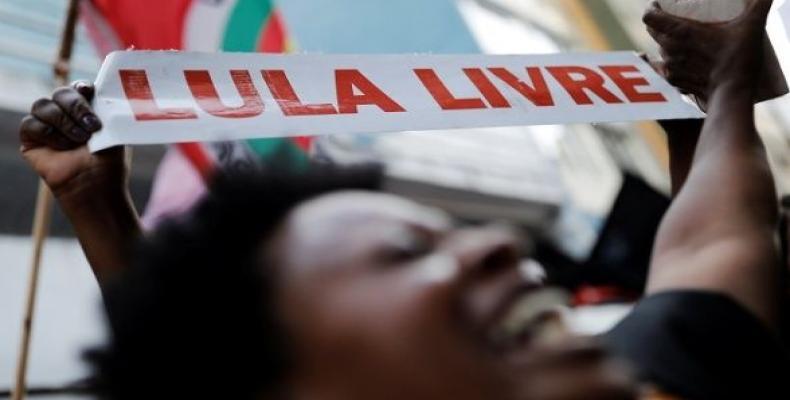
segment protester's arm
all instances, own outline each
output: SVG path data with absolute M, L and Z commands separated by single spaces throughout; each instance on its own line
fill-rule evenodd
M 653 28 L 651 24 L 655 21 L 654 15 L 661 10 L 657 4 L 647 10 L 645 17 L 648 31 L 660 45 L 661 61 L 652 60 L 645 55 L 641 57 L 652 66 L 655 71 L 666 79 L 683 93 L 693 95 L 704 103 L 708 88 L 708 78 L 714 66 L 710 60 L 709 52 L 713 46 L 724 46 L 722 42 L 706 40 L 705 34 L 698 38 L 689 37 L 682 39 L 669 36 Z M 666 134 L 669 153 L 669 165 L 672 196 L 676 196 L 684 185 L 691 167 L 698 140 L 704 123 L 704 119 L 688 119 L 686 120 L 662 120 L 658 121 Z M 678 45 L 679 40 L 685 40 L 685 45 Z
M 778 293 L 777 276 L 778 252 L 773 239 L 778 216 L 774 184 L 763 147 L 754 124 L 753 100 L 757 78 L 753 72 L 760 70 L 765 20 L 771 4 L 771 0 L 754 0 L 745 15 L 734 21 L 709 27 L 730 44 L 718 57 L 709 92 L 709 114 L 701 133 L 687 180 L 661 224 L 656 241 L 648 284 L 648 292 L 652 293 L 675 289 L 698 289 L 714 291 L 729 295 L 767 323 L 775 324 Z M 650 17 L 651 25 L 667 36 L 689 37 L 691 22 L 656 11 Z
M 49 186 L 62 209 L 72 224 L 89 262 L 101 286 L 128 266 L 131 248 L 141 233 L 139 221 L 128 191 L 128 165 L 125 148 L 118 147 L 94 154 L 89 153 L 86 144 L 91 135 L 101 129 L 101 123 L 92 110 L 88 102 L 93 96 L 93 86 L 79 82 L 72 87 L 57 89 L 50 98 L 40 99 L 34 103 L 30 114 L 23 119 L 20 129 L 21 151 L 24 158 Z
M 676 196 L 684 185 L 690 169 L 698 140 L 704 123 L 704 119 L 688 119 L 686 120 L 661 120 L 657 121 L 666 134 L 669 157 L 669 167 L 672 197 Z M 684 94 L 693 94 L 699 98 L 706 95 L 707 90 L 702 88 L 697 84 L 689 84 L 698 80 L 685 79 L 692 74 L 696 76 L 710 74 L 711 65 L 695 63 L 698 69 L 690 72 L 676 60 L 685 60 L 698 54 L 692 49 L 687 47 L 681 48 L 674 46 L 667 49 L 661 47 L 662 57 L 660 61 L 651 60 L 645 53 L 641 55 L 644 61 L 650 64 L 654 71 L 670 82 Z M 666 39 L 661 34 L 653 29 L 648 25 L 648 31 L 658 40 Z M 645 15 L 646 22 L 650 23 L 654 12 L 652 7 Z M 699 43 L 699 46 L 709 46 L 709 43 L 705 44 Z M 678 79 L 678 75 L 685 78 Z
M 84 187 L 58 191 L 56 196 L 61 208 L 71 223 L 74 229 L 88 261 L 101 287 L 129 266 L 133 248 L 142 232 L 138 216 L 125 184 L 118 188 L 116 183 L 108 185 L 89 184 Z M 111 151 L 122 153 L 124 149 L 118 148 Z
M 690 120 L 669 120 L 659 121 L 659 123 L 666 133 L 669 152 L 671 187 L 673 197 L 678 196 L 686 181 L 691 168 L 704 121 L 703 119 L 692 119 Z
M 667 32 L 661 24 L 663 13 L 658 3 L 654 2 L 645 15 L 645 21 L 648 32 L 660 46 L 661 61 L 645 59 L 653 66 L 655 70 L 683 93 L 691 95 L 702 105 L 707 104 L 707 98 L 710 85 L 710 76 L 716 65 L 717 58 L 728 44 L 725 38 L 703 24 L 687 21 L 688 25 L 685 34 L 679 35 Z M 700 119 L 672 120 L 659 121 L 667 136 L 670 159 L 670 171 L 673 198 L 679 193 L 685 182 L 689 172 L 704 121 Z

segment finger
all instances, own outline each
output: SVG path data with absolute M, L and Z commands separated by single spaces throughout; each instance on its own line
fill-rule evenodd
M 709 80 L 709 75 L 696 72 L 695 70 L 683 68 L 678 68 L 671 63 L 667 63 L 665 76 L 668 81 L 673 82 L 680 82 L 691 83 L 697 85 L 706 85 Z
M 693 23 L 693 21 L 667 13 L 654 1 L 648 8 L 643 17 L 643 22 L 649 27 L 656 31 L 676 36 L 687 36 L 690 23 Z
M 659 49 L 659 53 L 662 59 L 673 67 L 679 66 L 700 74 L 709 75 L 712 71 L 717 62 L 708 53 L 702 53 L 686 48 L 668 49 L 663 47 Z
M 681 75 L 676 74 L 667 77 L 668 82 L 685 94 L 692 94 L 705 97 L 708 90 L 708 81 L 699 79 L 693 76 Z
M 65 87 L 56 90 L 53 94 L 53 100 L 65 113 L 71 120 L 76 122 L 82 129 L 89 133 L 94 133 L 101 129 L 101 124 L 98 118 L 94 113 L 86 98 L 75 89 L 70 87 Z
M 690 29 L 685 31 L 687 34 L 679 35 L 681 34 L 673 34 L 662 32 L 648 26 L 647 31 L 648 33 L 660 47 L 663 50 L 669 52 L 675 52 L 687 50 L 691 52 L 689 41 Z
M 667 72 L 666 63 L 663 61 L 651 61 L 650 63 L 651 67 L 655 70 L 657 74 L 663 77 L 666 77 Z
M 647 26 L 646 29 L 649 35 L 657 43 L 663 48 L 667 43 L 672 43 L 672 39 L 668 34 L 658 31 L 650 26 Z
M 640 52 L 636 54 L 651 67 L 655 72 L 661 76 L 663 76 L 665 72 L 664 67 L 664 62 L 660 60 L 653 60 L 645 53 Z
M 31 111 L 32 115 L 41 121 L 55 128 L 60 134 L 64 135 L 72 141 L 79 143 L 85 143 L 90 138 L 90 134 L 78 125 L 53 101 L 49 99 L 40 99 L 34 103 L 33 109 Z
M 708 79 L 715 67 L 715 63 L 710 61 L 707 57 L 702 57 L 696 54 L 684 52 L 672 55 L 661 52 L 664 59 L 664 65 L 668 74 L 680 74 L 694 76 L 701 78 Z
M 42 147 L 49 147 L 58 150 L 66 150 L 74 148 L 80 145 L 59 134 L 55 128 L 43 122 L 32 116 L 28 115 L 22 121 L 20 127 L 20 141 L 22 145 L 22 151 L 24 152 L 33 148 Z
M 703 99 L 708 97 L 708 91 L 705 87 L 688 85 L 682 86 L 675 86 L 681 94 L 689 96 L 695 96 Z
M 773 0 L 752 0 L 743 15 L 749 18 L 755 19 L 765 25 L 769 14 L 773 4 Z
M 693 58 L 682 56 L 669 57 L 663 55 L 666 61 L 655 62 L 651 64 L 659 74 L 671 83 L 679 81 L 684 82 L 706 83 L 709 79 L 711 67 L 709 63 L 701 59 Z
M 668 73 L 688 73 L 693 71 L 689 68 L 690 62 L 689 57 L 684 54 L 675 54 L 673 55 L 663 51 L 661 52 L 664 63 Z
M 88 101 L 92 101 L 95 95 L 95 88 L 92 82 L 86 81 L 77 81 L 73 82 L 71 86 L 76 90 Z
M 708 84 L 680 78 L 676 78 L 678 79 L 673 79 L 670 83 L 678 89 L 681 93 L 686 94 L 691 94 L 703 97 L 707 97 L 706 94 L 708 91 Z

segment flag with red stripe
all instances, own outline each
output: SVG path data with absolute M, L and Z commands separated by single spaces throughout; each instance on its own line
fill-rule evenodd
M 291 46 L 283 20 L 272 0 L 93 0 L 83 3 L 83 22 L 98 51 L 105 54 L 117 49 L 130 48 L 149 50 L 182 49 L 192 51 L 287 52 Z M 189 143 L 177 145 L 178 155 L 171 148 L 159 168 L 144 219 L 148 225 L 153 225 L 163 217 L 188 209 L 205 191 L 203 181 L 218 165 L 243 159 L 256 161 L 265 160 L 273 154 L 287 154 L 289 159 L 298 163 L 303 162 L 311 143 L 309 138 L 255 140 L 233 143 L 205 144 Z

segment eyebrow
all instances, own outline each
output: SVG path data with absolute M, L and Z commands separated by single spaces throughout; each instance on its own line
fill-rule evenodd
M 521 257 L 530 257 L 535 254 L 538 240 L 537 235 L 533 235 L 530 231 L 516 224 L 499 221 L 475 221 L 463 220 L 452 216 L 450 217 L 452 224 L 451 229 L 457 229 L 481 227 L 490 226 L 503 228 L 509 230 L 513 235 L 516 241 Z

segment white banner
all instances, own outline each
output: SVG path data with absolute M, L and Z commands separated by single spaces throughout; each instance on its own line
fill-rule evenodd
M 789 41 L 790 39 L 790 0 L 786 0 L 779 10 L 780 12 L 781 18 L 783 22 L 785 30 Z
M 587 123 L 704 117 L 702 113 L 683 99 L 681 95 L 637 56 L 631 52 L 500 56 L 478 55 L 277 55 L 245 53 L 141 52 L 115 52 L 106 59 L 96 82 L 97 92 L 94 107 L 105 126 L 89 143 L 93 151 L 121 144 L 146 144 L 349 133 L 368 133 L 503 126 Z

